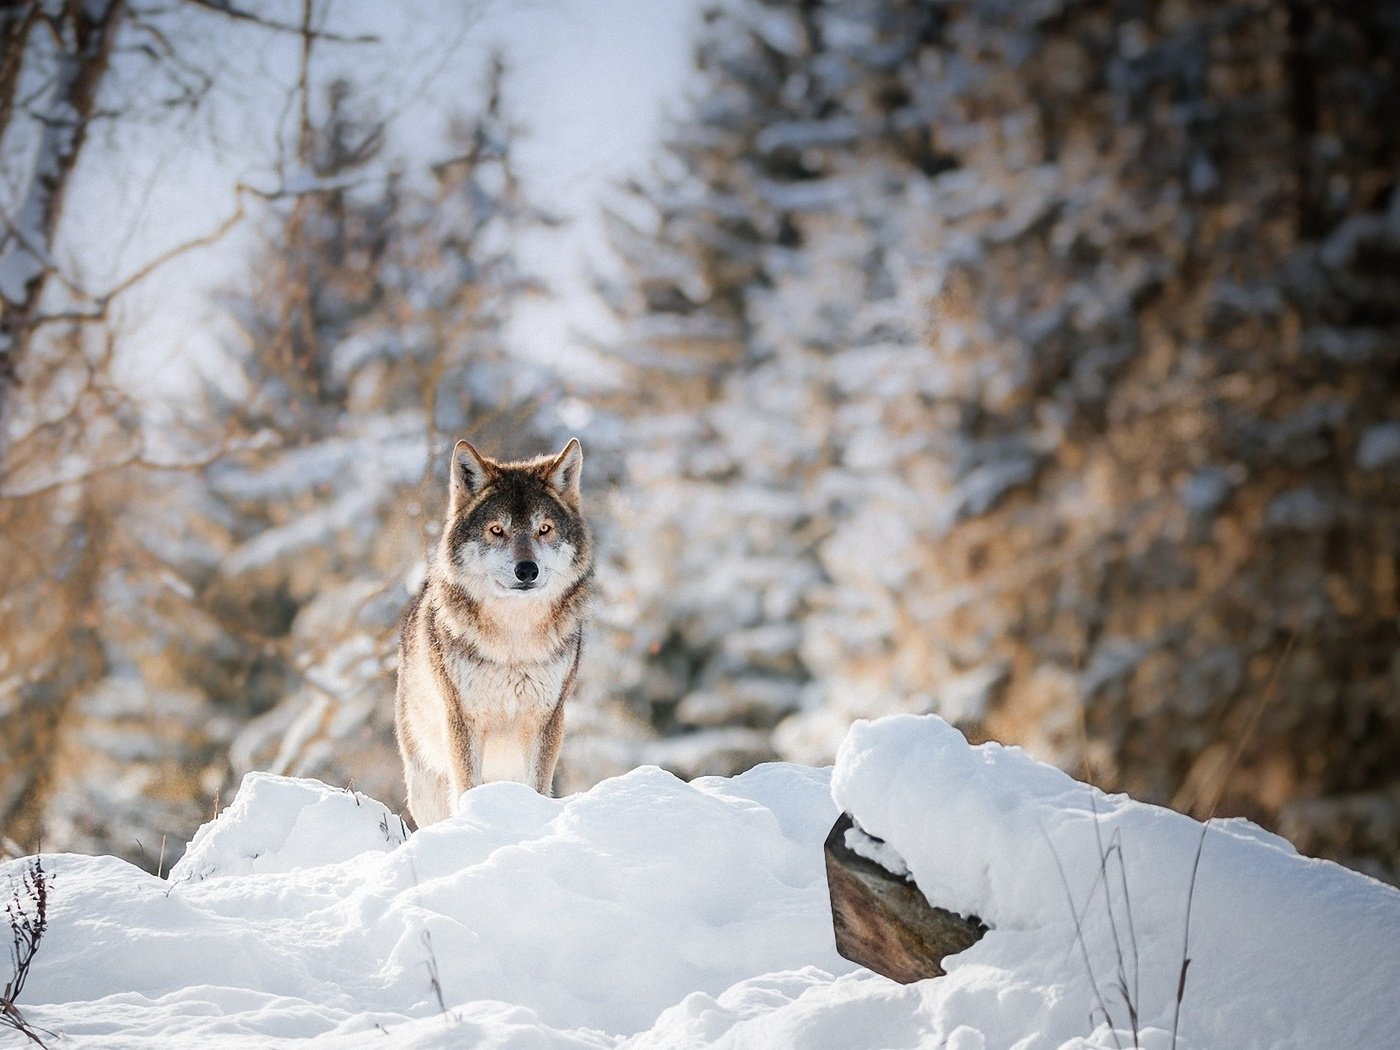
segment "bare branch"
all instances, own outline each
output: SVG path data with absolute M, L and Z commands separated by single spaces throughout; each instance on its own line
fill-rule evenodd
M 109 302 L 170 261 L 190 251 L 216 243 L 229 233 L 245 216 L 244 192 L 248 189 L 240 183 L 235 192 L 235 207 L 231 214 L 211 231 L 162 252 L 122 280 L 101 296 L 93 299 L 104 312 Z
M 245 196 L 252 196 L 268 201 L 299 198 L 319 193 L 334 192 L 362 184 L 366 180 L 346 178 L 334 180 L 320 180 L 304 186 L 284 186 L 275 190 L 262 190 L 244 183 L 237 184 L 234 189 L 236 205 L 232 212 L 212 230 L 168 249 L 154 257 L 101 294 L 90 292 L 72 282 L 51 258 L 41 256 L 37 246 L 31 253 L 43 259 L 52 279 L 56 279 L 78 298 L 92 304 L 92 309 L 70 309 L 36 316 L 31 323 L 34 328 L 57 323 L 78 323 L 103 320 L 112 301 L 168 263 L 188 252 L 215 244 L 233 230 L 246 216 Z M 0 221 L 26 248 L 30 247 L 8 216 L 0 211 Z
M 73 484 L 126 468 L 136 468 L 152 472 L 173 473 L 201 471 L 224 460 L 232 453 L 258 448 L 257 441 L 250 440 L 243 442 L 231 441 L 200 457 L 182 460 L 164 461 L 150 458 L 144 451 L 138 450 L 116 460 L 93 464 L 81 471 L 65 475 L 36 486 L 9 489 L 4 486 L 4 479 L 0 477 L 0 501 L 15 501 L 36 498 Z
M 272 31 L 292 34 L 303 36 L 308 33 L 316 39 L 337 43 L 358 44 L 380 43 L 380 37 L 372 34 L 358 35 L 344 35 L 325 30 L 310 30 L 302 26 L 272 20 L 235 6 L 227 0 L 185 0 L 189 4 L 215 12 L 238 21 L 244 21 Z
M 313 0 L 303 0 L 300 31 L 301 39 L 301 49 L 297 89 L 299 101 L 298 160 L 304 169 L 309 169 L 312 150 L 313 134 L 310 117 L 310 61 L 315 37 L 312 28 Z
M 27 42 L 30 32 L 40 17 L 40 5 L 33 0 L 27 3 L 0 8 L 0 140 L 4 136 L 13 112 Z
M 110 0 L 104 5 L 66 4 L 63 17 L 71 25 L 73 40 L 65 49 L 55 90 L 55 103 L 75 115 L 72 127 L 44 126 L 37 154 L 21 196 L 14 228 L 25 232 L 27 244 L 37 240 L 46 251 L 37 255 L 24 245 L 18 250 L 34 260 L 20 272 L 6 296 L 5 309 L 0 318 L 0 412 L 7 387 L 14 382 L 28 351 L 43 294 L 54 269 L 46 261 L 62 215 L 68 186 L 84 144 L 88 122 L 97 107 L 98 90 L 106 73 L 117 34 L 126 13 L 125 0 Z
M 2 210 L 0 210 L 0 225 L 21 249 L 37 260 L 47 273 L 47 277 L 56 279 L 72 293 L 80 298 L 89 299 L 94 298 L 65 275 L 50 254 L 46 246 L 35 242 L 21 226 Z

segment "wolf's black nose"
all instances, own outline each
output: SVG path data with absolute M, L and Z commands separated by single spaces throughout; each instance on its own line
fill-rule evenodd
M 515 575 L 518 580 L 525 583 L 533 582 L 538 576 L 538 567 L 535 562 L 527 560 L 517 562 L 515 569 Z

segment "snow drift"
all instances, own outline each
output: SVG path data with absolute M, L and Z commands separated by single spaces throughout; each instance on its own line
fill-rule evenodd
M 199 833 L 166 882 L 110 857 L 55 856 L 50 925 L 21 1004 L 28 1018 L 77 1047 L 217 1046 L 608 1047 L 732 1046 L 1025 1048 L 1130 1046 L 1135 1021 L 1143 1047 L 1169 1047 L 1190 875 L 1202 825 L 1170 812 L 1099 793 L 1011 748 L 973 747 L 938 718 L 901 717 L 855 726 L 831 772 L 784 764 L 688 783 L 646 767 L 559 801 L 515 784 L 490 784 L 467 794 L 458 817 L 407 837 L 394 814 L 369 798 L 309 781 L 250 774 L 233 805 Z M 1389 1000 L 1400 970 L 1400 893 L 1331 864 L 1299 858 L 1283 841 L 1239 822 L 1219 822 L 1207 830 L 1191 912 L 1188 974 L 1178 1047 L 1394 1045 Z M 901 987 L 836 955 L 820 847 L 840 805 L 899 858 L 934 903 L 980 915 L 993 927 L 982 942 L 947 963 L 948 977 Z
M 1083 1032 L 1100 1046 L 1131 1046 L 1133 1013 L 1142 1047 L 1169 1047 L 1183 954 L 1190 959 L 1179 1021 L 1178 1047 L 1296 1047 L 1400 1045 L 1389 1006 L 1400 969 L 1400 892 L 1329 862 L 1300 857 L 1287 841 L 1243 820 L 1212 821 L 1208 826 L 1169 810 L 1102 793 L 1012 747 L 969 747 L 959 733 L 938 719 L 902 716 L 853 726 L 839 754 L 833 786 L 836 803 L 899 856 L 927 898 L 945 908 L 983 918 L 993 932 L 948 964 L 948 977 L 919 985 L 929 1028 L 952 1035 L 961 1024 L 980 1033 L 966 1046 L 1056 1046 Z

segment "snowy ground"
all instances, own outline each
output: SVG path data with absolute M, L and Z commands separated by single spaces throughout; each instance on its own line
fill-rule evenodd
M 640 769 L 563 800 L 547 800 L 516 784 L 491 784 L 468 794 L 458 817 L 405 839 L 398 819 L 373 800 L 311 782 L 250 774 L 234 804 L 200 833 L 166 882 L 113 858 L 55 856 L 50 925 L 22 1000 L 29 1021 L 60 1034 L 55 1046 L 582 1047 L 1107 1047 L 1132 1045 L 1132 1000 L 1142 1047 L 1169 1047 L 1190 874 L 1202 826 L 1180 815 L 1096 792 L 1010 748 L 972 747 L 938 718 L 897 717 L 854 727 L 832 772 L 776 763 L 739 776 L 683 782 L 655 768 Z M 1178 1047 L 1400 1046 L 1393 1010 L 1400 963 L 1400 892 L 1325 862 L 1301 859 L 1283 841 L 1237 821 L 1207 831 L 1191 914 L 1188 977 Z M 841 959 L 833 943 L 820 846 L 841 805 L 902 860 L 925 893 L 939 904 L 980 914 L 993 930 L 949 965 L 949 976 L 904 988 Z

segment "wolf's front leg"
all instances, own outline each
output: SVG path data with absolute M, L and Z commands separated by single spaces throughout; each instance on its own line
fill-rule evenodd
M 460 705 L 452 704 L 448 712 L 448 733 L 452 764 L 451 773 L 449 777 L 450 797 L 448 801 L 449 812 L 455 813 L 462 793 L 480 784 L 482 775 L 482 735 L 478 726 L 461 710 Z
M 448 779 L 435 772 L 424 769 L 415 762 L 405 762 L 405 776 L 408 808 L 417 828 L 422 828 L 451 816 L 453 801 Z
M 552 794 L 553 775 L 562 744 L 564 728 L 564 702 L 562 698 L 534 739 L 530 754 L 529 781 L 536 791 L 548 797 Z

